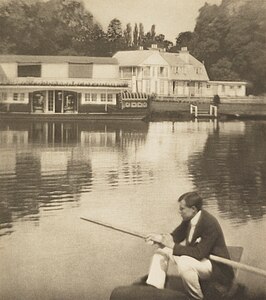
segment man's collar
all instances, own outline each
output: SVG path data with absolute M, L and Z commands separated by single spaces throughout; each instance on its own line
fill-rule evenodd
M 198 211 L 196 215 L 190 220 L 190 224 L 193 226 L 196 226 L 198 222 L 201 215 L 201 211 L 202 210 Z

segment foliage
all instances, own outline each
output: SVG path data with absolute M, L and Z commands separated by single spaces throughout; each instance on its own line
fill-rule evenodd
M 182 32 L 177 36 L 175 50 L 179 49 L 183 46 L 187 46 L 192 54 L 198 59 L 204 62 L 211 79 L 214 80 L 245 80 L 251 83 L 253 87 L 252 93 L 257 94 L 266 92 L 266 85 L 265 81 L 266 75 L 266 23 L 265 19 L 266 11 L 266 2 L 262 0 L 240 0 L 237 2 L 233 0 L 223 0 L 220 6 L 205 4 L 200 10 L 194 32 Z

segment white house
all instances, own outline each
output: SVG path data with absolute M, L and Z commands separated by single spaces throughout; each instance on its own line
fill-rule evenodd
M 224 96 L 245 96 L 245 92 L 246 82 L 228 82 L 210 81 L 205 67 L 203 63 L 199 61 L 190 54 L 186 47 L 183 47 L 179 53 L 171 53 L 162 51 L 154 45 L 148 50 L 118 51 L 113 57 L 118 60 L 120 76 L 121 80 L 126 80 L 133 92 L 143 92 L 149 94 L 155 94 L 159 96 L 182 97 L 212 97 L 217 94 Z

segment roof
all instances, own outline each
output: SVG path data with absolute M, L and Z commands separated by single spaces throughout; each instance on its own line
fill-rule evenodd
M 185 61 L 180 58 L 179 53 L 174 53 L 162 52 L 160 53 L 163 57 L 168 63 L 171 66 L 176 66 L 185 65 Z
M 203 64 L 187 52 L 188 58 L 188 62 L 185 61 L 179 53 L 172 53 L 159 51 L 149 50 L 133 50 L 129 51 L 119 51 L 113 56 L 118 60 L 119 66 L 138 66 L 144 63 L 149 57 L 155 53 L 159 54 L 170 67 L 185 66 L 185 72 L 174 74 L 176 73 L 171 73 L 171 78 L 175 80 L 201 81 L 205 81 L 209 80 L 208 75 L 205 68 Z M 198 74 L 195 70 L 195 68 L 201 68 L 201 72 Z
M 120 66 L 137 66 L 143 63 L 147 58 L 153 54 L 154 54 L 154 51 L 150 50 L 132 50 L 130 51 L 118 51 L 113 57 L 117 59 L 119 63 Z
M 71 63 L 92 64 L 112 64 L 117 65 L 118 63 L 116 59 L 111 57 L 98 57 L 76 56 L 42 56 L 36 55 L 38 56 L 28 55 L 0 55 L 0 63 L 12 63 L 16 62 L 17 63 Z

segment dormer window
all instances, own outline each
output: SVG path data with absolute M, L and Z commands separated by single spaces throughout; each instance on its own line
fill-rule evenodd
M 19 63 L 17 67 L 17 71 L 18 77 L 41 77 L 41 64 L 39 63 Z

